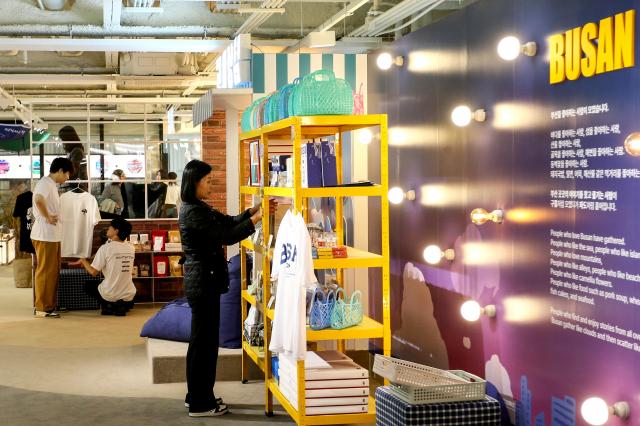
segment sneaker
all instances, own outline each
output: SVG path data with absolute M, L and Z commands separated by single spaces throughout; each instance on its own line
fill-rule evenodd
M 189 412 L 188 416 L 193 417 L 212 417 L 221 416 L 229 412 L 229 411 L 226 405 L 221 405 L 213 409 L 208 411 L 200 412 Z
M 35 310 L 34 313 L 34 317 L 39 318 L 60 318 L 60 316 L 59 314 L 52 311 L 51 312 L 39 311 Z
M 55 310 L 55 312 L 64 313 L 69 312 L 69 309 L 65 307 L 57 307 Z
M 114 315 L 114 308 L 113 304 L 109 303 L 107 304 L 103 304 L 101 307 L 101 315 Z
M 121 300 L 118 300 L 118 301 L 114 303 L 113 310 L 114 315 L 117 316 L 126 316 L 126 309 L 125 302 Z
M 224 405 L 224 403 L 222 398 L 216 398 L 216 403 L 219 407 L 220 406 Z M 191 405 L 187 402 L 184 403 L 184 404 L 186 408 L 189 408 L 190 406 Z

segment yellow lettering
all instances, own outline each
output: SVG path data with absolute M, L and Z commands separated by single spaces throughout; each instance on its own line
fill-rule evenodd
M 595 74 L 596 68 L 596 49 L 591 40 L 594 40 L 598 34 L 598 26 L 594 23 L 588 23 L 582 28 L 581 37 L 581 45 L 584 56 L 581 60 L 581 72 L 584 77 L 591 77 Z
M 629 10 L 625 12 L 615 15 L 615 33 L 614 56 L 614 69 L 619 69 L 629 67 L 633 67 L 635 63 L 634 48 L 635 20 L 635 10 Z
M 565 59 L 566 77 L 570 80 L 577 80 L 580 76 L 580 59 L 581 57 L 580 40 L 581 27 L 565 32 Z
M 597 52 L 597 57 L 596 74 L 600 74 L 606 72 L 614 70 L 613 45 L 613 18 L 611 17 L 600 20 L 599 31 L 599 38 Z
M 561 34 L 557 34 L 549 37 L 550 55 L 550 84 L 562 83 L 565 79 L 564 52 L 564 36 Z

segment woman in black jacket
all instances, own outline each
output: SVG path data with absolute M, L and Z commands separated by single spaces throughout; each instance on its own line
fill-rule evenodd
M 237 243 L 254 233 L 255 229 L 254 225 L 262 219 L 262 211 L 258 205 L 235 217 L 226 215 L 211 208 L 204 201 L 211 196 L 212 167 L 200 160 L 192 160 L 185 166 L 181 186 L 181 198 L 183 202 L 180 209 L 179 224 L 182 246 L 185 253 L 184 274 L 184 286 L 186 295 L 192 310 L 191 337 L 187 355 L 187 383 L 188 391 L 185 401 L 190 417 L 207 417 L 225 414 L 228 410 L 221 398 L 216 399 L 213 390 L 215 382 L 218 351 L 220 312 L 220 294 L 227 292 L 229 287 L 228 269 L 223 246 Z

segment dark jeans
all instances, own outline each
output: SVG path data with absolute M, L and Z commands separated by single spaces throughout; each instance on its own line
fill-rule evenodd
M 216 367 L 218 355 L 220 315 L 220 295 L 216 294 L 194 298 L 187 297 L 192 310 L 191 333 L 186 362 L 187 384 L 187 395 L 185 401 L 189 403 L 191 412 L 201 412 L 210 410 L 217 407 L 213 390 L 216 377 Z
M 91 297 L 95 299 L 99 302 L 101 307 L 103 308 L 107 306 L 112 303 L 102 298 L 101 294 L 99 292 L 98 287 L 100 283 L 93 281 L 85 281 L 83 285 L 84 291 Z M 124 306 L 128 309 L 132 309 L 134 304 L 133 300 L 128 302 L 124 302 Z

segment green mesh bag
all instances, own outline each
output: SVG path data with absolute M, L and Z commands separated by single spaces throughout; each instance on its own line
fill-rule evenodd
M 337 115 L 352 114 L 354 105 L 353 98 L 353 92 L 349 84 L 343 79 L 336 79 L 332 70 L 319 70 L 304 77 L 301 82 L 294 90 L 290 100 L 290 109 L 294 113 L 290 115 Z

